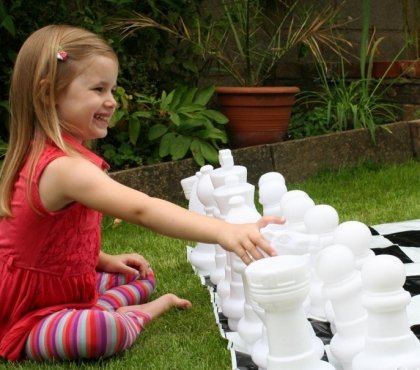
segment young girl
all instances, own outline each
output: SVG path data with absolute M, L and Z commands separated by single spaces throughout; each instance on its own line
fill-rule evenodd
M 109 165 L 82 145 L 85 141 L 105 137 L 110 119 L 117 106 L 113 94 L 117 84 L 118 60 L 112 49 L 98 36 L 79 28 L 59 25 L 45 27 L 32 34 L 23 45 L 17 58 L 11 84 L 10 97 L 11 116 L 9 148 L 1 174 L 0 195 L 0 357 L 13 361 L 27 358 L 36 360 L 94 358 L 107 357 L 130 347 L 146 324 L 173 307 L 190 308 L 191 302 L 168 293 L 148 303 L 155 286 L 154 276 L 146 259 L 138 254 L 110 255 L 100 251 L 100 223 L 102 213 L 134 223 L 175 238 L 221 244 L 226 250 L 235 252 L 247 264 L 262 257 L 257 246 L 270 255 L 275 252 L 262 237 L 258 229 L 272 222 L 284 222 L 277 218 L 263 218 L 257 224 L 235 225 L 196 214 L 174 204 L 149 196 L 113 181 L 104 171 Z

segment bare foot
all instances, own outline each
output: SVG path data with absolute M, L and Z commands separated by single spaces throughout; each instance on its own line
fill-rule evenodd
M 168 311 L 172 308 L 190 309 L 192 306 L 191 302 L 185 299 L 180 298 L 174 294 L 168 293 L 154 300 L 144 304 L 140 305 L 136 305 L 121 307 L 116 311 L 122 313 L 130 311 L 138 311 L 149 314 L 152 319 L 156 318 L 162 315 Z

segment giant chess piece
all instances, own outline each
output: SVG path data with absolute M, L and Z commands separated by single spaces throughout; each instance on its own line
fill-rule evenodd
M 280 205 L 281 200 L 283 196 L 287 191 L 284 176 L 277 172 L 269 172 L 264 174 L 260 177 L 258 182 L 259 192 L 259 202 L 263 207 L 263 215 L 282 216 L 282 211 Z
M 230 149 L 223 149 L 219 151 L 219 159 L 220 167 L 215 169 L 210 175 L 212 181 L 215 189 L 226 184 L 226 177 L 231 176 L 237 176 L 239 181 L 239 182 L 243 183 L 247 182 L 247 169 L 245 166 L 235 165 L 233 157 Z
M 355 267 L 360 270 L 365 262 L 370 258 L 374 257 L 374 253 L 371 249 L 372 239 L 372 235 L 368 226 L 358 221 L 347 221 L 338 225 L 337 229 L 334 232 L 334 242 L 338 244 L 343 244 L 349 247 L 352 251 L 355 257 Z
M 240 320 L 244 315 L 245 296 L 244 285 L 242 274 L 245 268 L 244 264 L 236 254 L 232 252 L 228 252 L 231 269 L 230 294 L 222 302 L 222 312 L 228 319 L 229 328 L 234 331 L 238 331 L 238 324 Z M 241 196 L 233 196 L 229 202 L 231 208 L 226 216 L 225 220 L 230 223 L 240 224 L 257 222 L 261 217 L 261 216 L 256 209 L 245 204 L 245 199 Z M 246 337 L 246 333 L 242 332 L 242 337 Z M 246 326 L 241 329 L 247 330 Z
M 245 345 L 248 354 L 252 354 L 255 343 L 262 338 L 263 332 L 263 323 L 255 309 L 255 304 L 251 301 L 248 285 L 244 271 L 245 271 L 246 266 L 241 259 L 236 256 L 234 256 L 232 266 L 233 270 L 240 274 L 242 278 L 244 297 L 244 312 L 237 325 L 237 331 L 239 336 Z
M 326 301 L 323 295 L 322 290 L 323 283 L 317 274 L 315 268 L 316 257 L 321 250 L 327 246 L 333 244 L 334 239 L 333 234 L 339 223 L 339 217 L 337 212 L 332 206 L 321 204 L 310 208 L 305 214 L 304 218 L 307 234 L 317 237 L 318 241 L 310 250 L 311 285 L 310 294 L 310 315 L 318 319 L 326 319 L 326 313 L 325 311 Z
M 234 164 L 234 160 L 230 149 L 219 150 L 219 161 L 220 167 L 215 169 L 209 174 L 214 187 L 213 197 L 217 204 L 218 214 L 214 216 L 224 220 L 229 208 L 228 203 L 230 196 L 241 194 L 248 192 L 247 198 L 254 196 L 254 189 L 253 185 L 247 183 L 247 167 Z M 227 262 L 227 256 L 225 251 L 221 246 L 216 244 L 215 247 L 215 267 L 210 274 L 210 281 L 216 286 L 225 279 L 225 270 Z M 226 281 L 218 287 L 216 294 L 216 300 L 219 301 L 221 296 L 226 297 L 229 293 L 229 283 Z M 237 185 L 241 183 L 245 185 Z
M 353 370 L 394 370 L 398 369 L 411 370 L 420 370 L 420 342 L 411 330 L 407 314 L 407 307 L 411 298 L 409 293 L 402 288 L 405 281 L 405 271 L 403 263 L 396 257 L 389 255 L 380 255 L 368 260 L 362 267 L 361 274 L 363 286 L 362 303 L 368 312 L 366 344 L 364 350 L 353 359 Z
M 286 220 L 286 225 L 288 229 L 300 232 L 306 232 L 306 226 L 304 222 L 305 215 L 311 208 L 315 206 L 315 203 L 310 197 L 303 194 L 298 193 L 294 196 L 290 196 L 283 200 L 281 204 L 282 213 Z
M 194 249 L 192 249 L 189 255 L 189 261 L 197 270 L 200 275 L 207 276 L 216 268 L 215 261 L 215 245 L 213 244 L 199 242 Z M 201 175 L 198 180 L 196 191 L 198 199 L 203 206 L 206 215 L 212 217 L 217 209 L 216 203 L 213 197 L 214 188 L 209 174 L 213 171 L 213 166 L 209 165 L 204 165 L 200 170 Z
M 270 224 L 260 230 L 263 236 L 275 250 L 278 255 L 282 255 L 286 254 L 291 255 L 305 255 L 309 258 L 313 250 L 315 254 L 319 249 L 320 240 L 316 235 L 312 235 L 288 229 L 287 225 L 280 225 Z
M 266 370 L 268 365 L 268 357 L 269 353 L 267 329 L 264 323 L 265 321 L 265 311 L 254 301 L 250 297 L 251 305 L 253 310 L 260 320 L 262 324 L 261 337 L 256 340 L 251 350 L 251 357 L 254 363 L 258 366 L 258 370 Z M 250 295 L 249 290 L 249 284 L 247 283 L 248 294 Z M 245 273 L 244 280 L 247 280 Z
M 281 216 L 284 216 L 286 220 L 285 224 L 280 225 L 276 224 L 271 224 L 266 227 L 266 231 L 271 231 L 275 233 L 278 231 L 282 231 L 286 229 L 296 231 L 301 233 L 306 232 L 306 226 L 304 222 L 304 216 L 308 210 L 315 205 L 314 201 L 309 196 L 306 192 L 299 190 L 290 190 L 283 194 L 278 207 L 281 213 Z
M 288 191 L 283 195 L 281 200 L 280 203 L 281 208 L 283 208 L 285 203 L 289 201 L 291 199 L 297 197 L 309 197 L 309 196 L 306 192 L 302 190 L 294 189 L 295 190 L 290 190 Z
M 254 200 L 255 186 L 246 182 L 241 182 L 241 179 L 235 175 L 228 175 L 225 179 L 225 185 L 216 188 L 213 193 L 213 196 L 220 212 L 218 218 L 225 219 L 231 207 L 229 203 L 230 199 L 235 196 L 243 196 L 246 204 L 251 207 L 255 207 Z M 216 268 L 210 275 L 211 282 L 217 286 L 216 297 L 217 301 L 220 302 L 228 296 L 230 292 L 231 266 L 229 259 L 229 254 L 220 246 L 216 245 Z
M 334 243 L 345 245 L 350 248 L 353 253 L 355 260 L 355 268 L 360 270 L 365 262 L 370 258 L 374 258 L 374 253 L 371 249 L 372 235 L 368 226 L 358 221 L 347 221 L 338 225 L 333 235 Z M 331 330 L 334 334 L 336 330 L 334 314 L 329 301 L 327 303 L 325 309 L 326 318 L 330 322 Z
M 197 176 L 195 175 L 182 179 L 180 182 L 183 190 L 183 191 L 185 198 L 189 201 L 191 197 L 192 190 L 197 180 Z
M 286 220 L 285 224 L 270 224 L 260 230 L 263 235 L 276 249 L 278 254 L 303 254 L 310 253 L 309 249 L 312 245 L 313 241 L 316 245 L 319 237 L 310 235 L 303 235 L 306 231 L 306 226 L 304 222 L 304 217 L 308 210 L 315 206 L 314 202 L 305 192 L 298 190 L 291 190 L 284 194 L 280 202 L 282 213 Z
M 362 305 L 360 296 L 362 287 L 362 283 L 360 275 L 360 271 L 355 268 L 355 258 L 350 248 L 344 245 L 336 244 L 327 247 L 320 252 L 316 261 L 316 270 L 318 275 L 324 283 L 323 290 L 324 296 L 330 301 L 334 313 L 336 333 L 334 335 L 327 350 L 329 362 L 335 365 L 336 369 L 352 370 L 352 361 L 355 356 L 362 351 L 365 345 L 365 336 L 367 328 L 367 313 Z
M 308 321 L 303 308 L 303 303 L 309 292 L 309 267 L 306 259 L 301 256 L 291 255 L 284 255 L 256 260 L 246 268 L 245 273 L 248 281 L 251 298 L 265 311 L 264 319 L 267 330 L 269 351 L 267 365 L 267 370 L 308 370 L 335 369 L 332 365 L 320 360 L 314 349 L 308 325 Z
M 204 208 L 203 204 L 199 200 L 197 194 L 197 189 L 198 181 L 202 173 L 198 171 L 195 175 L 185 178 L 181 180 L 181 185 L 183 189 L 185 197 L 188 201 L 188 209 L 193 212 L 203 215 L 205 214 Z

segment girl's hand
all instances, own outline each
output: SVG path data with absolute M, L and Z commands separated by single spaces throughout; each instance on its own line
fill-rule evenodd
M 147 273 L 150 269 L 150 265 L 146 259 L 142 256 L 136 253 L 127 254 L 111 255 L 102 252 L 100 253 L 99 262 L 97 268 L 105 272 L 140 275 L 141 278 L 145 278 Z
M 264 216 L 257 223 L 251 224 L 227 224 L 226 230 L 220 231 L 219 244 L 227 250 L 233 252 L 239 256 L 244 263 L 248 265 L 254 260 L 260 259 L 265 257 L 264 254 L 270 256 L 275 256 L 277 251 L 265 240 L 260 232 L 260 229 L 272 223 L 279 224 L 284 224 L 286 220 L 282 217 Z

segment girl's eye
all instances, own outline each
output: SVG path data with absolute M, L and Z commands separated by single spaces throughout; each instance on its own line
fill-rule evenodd
M 101 92 L 103 91 L 103 88 L 101 87 L 97 87 L 93 89 L 96 91 Z

